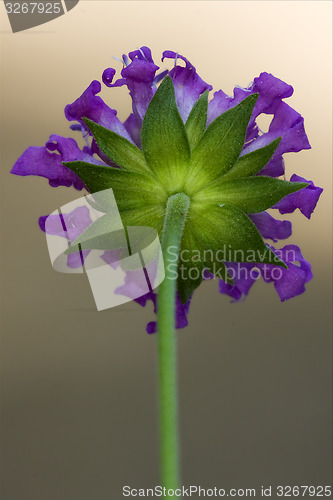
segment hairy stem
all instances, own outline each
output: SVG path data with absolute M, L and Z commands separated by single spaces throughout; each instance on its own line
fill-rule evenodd
M 168 200 L 162 238 L 162 247 L 165 270 L 165 278 L 159 289 L 157 318 L 158 332 L 159 385 L 160 436 L 161 470 L 161 478 L 163 487 L 174 490 L 180 486 L 179 453 L 178 420 L 177 378 L 176 355 L 175 320 L 176 274 L 182 236 L 186 217 L 190 204 L 189 198 L 183 192 L 171 196 Z M 177 263 L 174 259 L 177 254 Z

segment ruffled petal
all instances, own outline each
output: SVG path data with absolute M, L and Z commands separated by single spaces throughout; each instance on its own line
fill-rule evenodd
M 160 68 L 153 62 L 150 49 L 144 46 L 139 49 L 129 53 L 130 62 L 122 69 L 121 74 L 122 78 L 113 83 L 112 81 L 116 71 L 112 68 L 108 68 L 103 72 L 102 79 L 105 84 L 109 87 L 117 87 L 127 85 L 132 100 L 133 112 L 137 119 L 142 122 L 154 92 L 154 83 L 156 71 Z M 123 58 L 125 62 L 128 58 L 124 54 Z
M 275 242 L 281 239 L 285 239 L 291 236 L 292 232 L 292 227 L 291 222 L 286 220 L 282 221 L 276 219 L 266 212 L 261 212 L 263 213 L 251 214 L 249 216 L 256 226 L 263 238 L 270 239 Z
M 86 161 L 90 163 L 103 164 L 95 159 L 88 152 L 80 150 L 75 140 L 71 138 L 66 138 L 56 135 L 51 135 L 49 140 L 44 147 L 38 147 L 32 146 L 27 149 L 16 162 L 11 171 L 11 173 L 22 176 L 33 175 L 41 176 L 47 178 L 51 187 L 65 186 L 69 187 L 73 185 L 76 189 L 80 190 L 85 186 L 76 174 L 62 164 L 62 162 L 75 161 L 77 160 Z
M 254 114 L 257 116 L 262 113 L 270 114 L 274 114 L 282 99 L 290 97 L 293 93 L 293 87 L 272 75 L 266 72 L 262 72 L 257 78 L 255 78 L 251 87 L 251 92 L 259 92 L 259 97 L 254 110 Z
M 174 85 L 177 105 L 181 116 L 184 122 L 186 121 L 193 106 L 203 92 L 207 90 L 212 90 L 212 86 L 203 81 L 197 73 L 195 68 L 184 56 L 180 55 L 173 51 L 168 50 L 163 52 L 162 61 L 166 58 L 175 59 L 175 63 L 179 59 L 184 60 L 186 67 L 175 65 L 169 74 L 173 81 Z
M 295 193 L 288 195 L 277 203 L 273 208 L 278 209 L 281 214 L 290 213 L 294 212 L 298 208 L 304 216 L 305 215 L 309 220 L 316 206 L 323 189 L 314 185 L 313 181 L 309 181 L 295 174 L 290 179 L 291 182 L 306 182 L 310 184 L 307 187 Z
M 128 88 L 132 99 L 134 114 L 141 120 L 143 120 L 149 104 L 153 96 L 153 85 L 155 74 L 159 67 L 152 63 L 145 60 L 135 58 L 128 66 L 123 69 L 121 73 L 124 81 Z
M 263 134 L 246 146 L 241 154 L 247 154 L 257 149 L 265 146 L 278 137 L 283 137 L 273 157 L 276 158 L 287 152 L 298 152 L 304 149 L 311 149 L 304 127 L 304 120 L 302 116 L 287 104 L 282 101 L 277 107 L 272 121 L 269 128 L 268 132 Z
M 89 86 L 78 99 L 75 100 L 72 104 L 68 104 L 65 108 L 65 115 L 68 121 L 77 121 L 86 128 L 86 126 L 82 119 L 84 117 L 88 118 L 93 121 L 107 128 L 124 137 L 132 142 L 131 138 L 122 123 L 117 117 L 117 112 L 106 105 L 102 99 L 97 95 L 101 90 L 101 83 L 95 80 Z
M 45 222 L 48 218 L 48 234 L 67 238 L 69 241 L 73 241 L 93 222 L 90 216 L 88 206 L 76 207 L 72 212 L 58 215 L 42 216 L 39 219 L 39 223 L 40 229 L 44 232 L 46 232 Z M 77 268 L 82 266 L 84 260 L 90 252 L 89 250 L 85 250 L 67 255 L 67 265 L 71 268 Z
M 281 267 L 266 265 L 260 265 L 261 275 L 266 282 L 273 282 L 276 290 L 282 302 L 305 292 L 305 284 L 312 279 L 311 264 L 305 260 L 298 246 L 294 245 L 288 245 L 276 251 L 272 246 L 271 248 L 288 266 L 288 270 Z

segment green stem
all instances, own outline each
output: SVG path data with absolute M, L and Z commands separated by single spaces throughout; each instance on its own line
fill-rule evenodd
M 168 200 L 162 238 L 162 248 L 165 270 L 165 278 L 159 289 L 157 318 L 158 332 L 159 383 L 160 436 L 161 470 L 162 486 L 168 489 L 177 489 L 180 485 L 179 455 L 178 418 L 177 377 L 176 363 L 175 318 L 176 274 L 181 242 L 187 213 L 190 205 L 190 200 L 183 192 L 171 196 Z

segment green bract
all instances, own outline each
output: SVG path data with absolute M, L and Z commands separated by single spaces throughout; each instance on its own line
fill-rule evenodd
M 244 144 L 246 131 L 258 94 L 252 94 L 236 106 L 219 116 L 206 129 L 208 98 L 208 92 L 203 93 L 193 108 L 185 125 L 177 108 L 172 80 L 166 76 L 156 92 L 148 108 L 143 123 L 141 136 L 142 150 L 115 133 L 87 119 L 84 120 L 91 131 L 100 149 L 120 168 L 77 162 L 63 163 L 80 177 L 91 193 L 112 188 L 124 226 L 152 226 L 161 234 L 168 200 L 174 194 L 183 193 L 189 197 L 190 205 L 182 238 L 178 278 L 178 289 L 182 302 L 186 302 L 196 287 L 200 284 L 204 267 L 227 281 L 228 277 L 222 260 L 226 261 L 266 263 L 285 266 L 266 245 L 247 213 L 261 212 L 271 207 L 285 196 L 306 187 L 306 183 L 293 183 L 268 177 L 255 176 L 268 162 L 279 144 L 280 138 L 261 149 L 240 157 Z M 86 230 L 98 237 L 100 223 L 90 227 Z M 80 237 L 71 246 L 77 248 Z M 198 273 L 189 272 L 194 268 L 198 269 Z

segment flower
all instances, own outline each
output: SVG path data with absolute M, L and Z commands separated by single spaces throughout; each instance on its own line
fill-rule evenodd
M 262 72 L 247 88 L 235 87 L 233 97 L 220 90 L 209 100 L 210 85 L 200 78 L 194 66 L 184 57 L 172 51 L 164 51 L 162 58 L 174 59 L 174 69 L 159 72 L 159 68 L 154 62 L 149 48 L 143 47 L 123 56 L 122 76 L 113 83 L 116 72 L 114 68 L 108 68 L 103 72 L 102 81 L 109 89 L 126 85 L 132 99 L 133 111 L 123 124 L 115 112 L 99 96 L 101 84 L 94 80 L 78 99 L 65 107 L 66 119 L 76 122 L 70 128 L 81 131 L 87 143 L 82 151 L 74 140 L 52 136 L 43 148 L 28 148 L 13 166 L 12 173 L 19 175 L 40 175 L 48 178 L 51 186 L 65 185 L 94 192 L 109 188 L 113 189 L 124 225 L 153 226 L 161 236 L 168 197 L 183 191 L 190 198 L 190 208 L 185 224 L 177 273 L 177 327 L 185 326 L 191 295 L 202 280 L 213 275 L 219 278 L 220 292 L 239 300 L 247 295 L 254 282 L 260 277 L 274 285 L 282 301 L 302 293 L 312 276 L 310 266 L 295 245 L 288 245 L 280 250 L 266 244 L 263 238 L 276 242 L 291 236 L 291 222 L 278 220 L 265 210 L 272 208 L 283 214 L 292 212 L 297 208 L 309 219 L 323 190 L 300 176 L 293 175 L 289 182 L 278 177 L 285 176 L 283 154 L 310 148 L 302 117 L 283 100 L 294 94 L 292 87 L 270 74 Z M 273 116 L 268 131 L 263 134 L 255 120 L 263 113 Z M 137 300 L 142 305 L 152 299 L 156 310 L 156 294 L 151 292 Z M 155 323 L 150 323 L 146 329 L 150 333 L 155 331 Z M 240 268 L 248 271 L 241 277 Z

